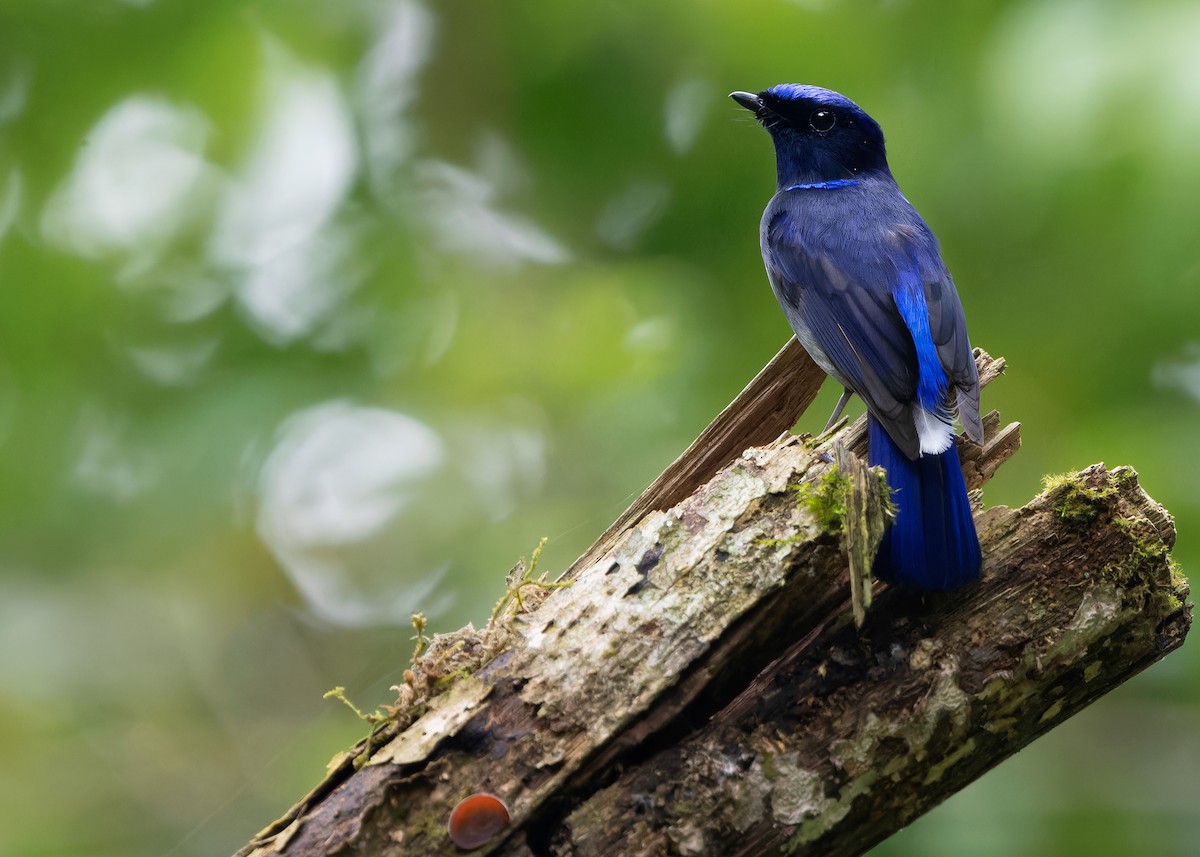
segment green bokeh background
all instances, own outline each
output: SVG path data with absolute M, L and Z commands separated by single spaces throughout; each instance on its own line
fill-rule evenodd
M 364 706 L 387 701 L 410 651 L 408 614 L 424 609 L 436 630 L 484 620 L 511 563 L 547 535 L 544 568 L 561 569 L 681 450 L 790 335 L 761 272 L 756 223 L 774 183 L 770 141 L 725 95 L 789 80 L 845 91 L 882 123 L 899 183 L 940 237 L 978 345 L 1009 358 L 1010 373 L 985 393 L 985 405 L 1022 422 L 1025 447 L 988 488 L 986 502 L 1020 504 L 1037 491 L 1041 475 L 1103 461 L 1137 467 L 1146 489 L 1176 515 L 1184 572 L 1199 568 L 1200 262 L 1196 233 L 1200 202 L 1200 6 L 1187 2 L 852 3 L 823 0 L 630 4 L 387 0 L 4 0 L 0 23 L 0 853 L 18 855 L 222 854 L 233 850 L 320 777 L 324 760 L 362 734 L 360 723 L 320 694 L 337 683 Z M 1191 645 L 1095 705 L 877 849 L 879 855 L 1185 855 L 1200 849 L 1200 664 Z M 837 395 L 828 387 L 801 427 L 818 429 Z

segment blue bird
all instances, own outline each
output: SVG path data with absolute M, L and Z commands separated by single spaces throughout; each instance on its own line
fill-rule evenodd
M 875 558 L 874 573 L 882 579 L 928 590 L 951 590 L 979 577 L 981 552 L 958 457 L 952 421 L 956 412 L 970 441 L 982 443 L 978 377 L 961 302 L 931 230 L 902 194 L 889 169 L 881 127 L 851 100 L 836 92 L 811 85 L 783 84 L 756 94 L 735 91 L 730 97 L 752 112 L 774 139 L 778 186 L 762 217 L 760 233 L 762 255 L 773 291 L 798 339 L 822 369 L 841 383 L 845 390 L 829 422 L 832 426 L 852 393 L 865 400 L 868 412 L 869 463 L 884 466 L 898 512 Z

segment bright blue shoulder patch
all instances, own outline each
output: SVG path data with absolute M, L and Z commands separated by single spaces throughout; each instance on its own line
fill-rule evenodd
M 930 330 L 928 311 L 921 279 L 915 272 L 908 271 L 901 274 L 900 282 L 893 290 L 893 296 L 898 310 L 912 337 L 918 358 L 918 381 L 917 398 L 922 408 L 931 413 L 939 413 L 945 409 L 945 396 L 948 380 L 937 353 Z

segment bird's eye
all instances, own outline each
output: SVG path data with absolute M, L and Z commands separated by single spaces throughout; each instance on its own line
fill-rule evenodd
M 810 127 L 818 133 L 825 133 L 831 130 L 835 125 L 837 120 L 836 116 L 832 111 L 823 109 L 813 112 L 809 119 Z

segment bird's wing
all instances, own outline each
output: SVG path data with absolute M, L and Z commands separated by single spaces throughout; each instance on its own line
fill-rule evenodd
M 842 222 L 843 229 L 813 232 L 785 205 L 780 206 L 766 219 L 763 246 L 768 274 L 793 329 L 805 328 L 845 384 L 860 396 L 909 458 L 917 457 L 920 444 L 911 411 L 919 381 L 918 356 L 912 331 L 897 307 L 894 292 L 905 282 L 921 282 L 929 319 L 929 337 L 949 381 L 961 390 L 959 402 L 970 437 L 978 420 L 978 385 L 961 306 L 951 279 L 938 253 L 935 239 L 913 211 L 914 222 L 875 221 L 880 225 Z
M 962 304 L 949 273 L 939 255 L 936 264 L 921 272 L 930 332 L 939 360 L 950 382 L 956 389 L 957 411 L 967 437 L 979 445 L 983 440 L 983 428 L 980 413 L 980 402 L 978 372 L 969 340 Z

